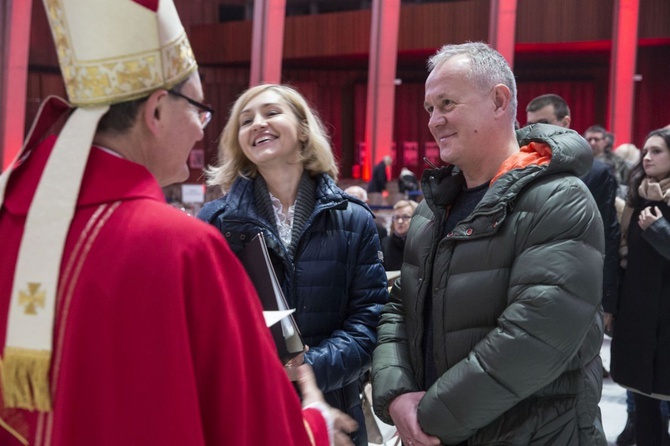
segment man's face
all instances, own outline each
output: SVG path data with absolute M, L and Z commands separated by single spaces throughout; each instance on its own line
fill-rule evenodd
M 151 161 L 152 168 L 150 168 L 162 186 L 186 181 L 190 173 L 187 162 L 190 153 L 196 142 L 201 140 L 204 135 L 198 108 L 182 98 L 167 95 L 165 106 L 161 111 L 164 122 L 161 146 L 156 152 Z M 203 102 L 203 92 L 199 77 L 196 72 L 182 87 L 180 93 L 198 102 Z
M 527 111 L 527 125 L 535 124 L 539 123 L 550 124 L 559 126 L 567 128 L 569 127 L 569 120 L 567 116 L 560 120 L 557 118 L 553 104 L 549 104 L 535 111 Z
M 424 107 L 430 116 L 428 126 L 440 149 L 440 157 L 444 162 L 456 165 L 464 171 L 486 157 L 489 148 L 487 144 L 487 123 L 494 121 L 495 104 L 492 95 L 492 91 L 485 92 L 471 80 L 469 74 L 470 61 L 467 57 L 458 55 L 445 61 L 430 73 L 426 82 Z
M 600 132 L 586 132 L 584 137 L 587 141 L 591 147 L 594 156 L 597 156 L 603 154 L 607 143 L 604 133 Z

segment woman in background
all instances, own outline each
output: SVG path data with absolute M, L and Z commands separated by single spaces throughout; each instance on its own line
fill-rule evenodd
M 616 318 L 613 325 L 611 375 L 615 382 L 634 392 L 636 444 L 640 446 L 669 444 L 667 420 L 663 421 L 659 407 L 659 400 L 670 400 L 670 129 L 659 129 L 651 132 L 646 138 L 641 159 L 631 173 L 628 193 L 622 223 L 622 233 L 627 246 L 626 268 L 623 277 Z M 613 318 L 611 314 L 605 314 L 606 329 L 611 327 Z
M 361 405 L 359 377 L 369 369 L 376 340 L 376 328 L 382 306 L 387 300 L 386 277 L 380 258 L 380 243 L 371 212 L 365 203 L 345 194 L 335 183 L 338 170 L 322 123 L 297 91 L 284 85 L 259 85 L 244 92 L 233 105 L 229 119 L 223 131 L 219 148 L 220 165 L 208 171 L 208 185 L 218 185 L 226 196 L 205 205 L 197 217 L 216 226 L 226 238 L 234 252 L 239 253 L 256 234 L 262 233 L 290 308 L 296 308 L 295 318 L 308 349 L 303 361 L 312 365 L 319 386 L 329 404 L 347 413 L 358 422 L 359 429 L 352 437 L 356 445 L 368 445 Z
M 418 204 L 417 202 L 409 200 L 400 200 L 394 205 L 391 225 L 390 230 L 391 234 L 382 240 L 382 250 L 384 257 L 383 263 L 386 271 L 398 271 L 402 265 L 405 242 L 411 218 Z

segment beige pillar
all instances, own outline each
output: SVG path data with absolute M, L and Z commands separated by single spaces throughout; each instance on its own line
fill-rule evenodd
M 1 6 L 3 15 L 0 19 L 0 48 L 2 60 L 0 67 L 0 154 L 2 161 L 2 169 L 6 168 L 20 150 L 23 144 L 25 121 L 28 67 L 32 0 L 3 0 Z
M 632 129 L 634 105 L 634 79 L 636 64 L 638 32 L 639 0 L 615 0 L 612 38 L 612 47 L 610 73 L 608 118 L 609 130 L 614 133 L 616 145 L 632 142 Z
M 263 83 L 281 83 L 281 78 L 286 0 L 255 0 L 254 5 L 250 85 L 254 86 Z
M 372 18 L 370 38 L 370 51 L 366 116 L 365 141 L 367 149 L 363 160 L 363 177 L 367 182 L 371 176 L 372 167 L 383 159 L 387 155 L 391 155 L 393 136 L 395 88 L 398 35 L 399 31 L 400 0 L 374 0 L 372 7 Z
M 515 40 L 516 22 L 517 0 L 491 0 L 490 6 L 489 29 L 489 42 L 490 46 L 502 54 L 508 62 L 509 66 L 514 68 L 514 54 Z

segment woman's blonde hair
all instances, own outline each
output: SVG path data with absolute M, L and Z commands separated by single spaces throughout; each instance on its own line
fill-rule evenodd
M 222 132 L 219 145 L 217 166 L 210 166 L 206 171 L 208 186 L 219 186 L 224 194 L 228 191 L 237 177 L 254 178 L 258 172 L 257 168 L 244 154 L 238 140 L 240 126 L 239 117 L 250 100 L 263 92 L 272 91 L 278 94 L 286 103 L 294 113 L 300 126 L 298 130 L 302 144 L 301 157 L 305 169 L 311 174 L 325 173 L 337 180 L 338 169 L 324 125 L 316 113 L 298 91 L 286 85 L 268 84 L 263 84 L 250 88 L 241 94 L 232 107 L 226 124 Z
M 628 143 L 619 145 L 614 151 L 614 154 L 624 160 L 628 165 L 632 167 L 639 161 L 640 157 L 640 151 L 634 144 Z
M 418 206 L 418 203 L 412 200 L 398 200 L 393 207 L 393 211 L 406 207 L 410 207 L 412 210 L 412 216 Z M 394 233 L 395 229 L 395 222 L 392 216 L 391 221 L 390 229 L 391 233 Z

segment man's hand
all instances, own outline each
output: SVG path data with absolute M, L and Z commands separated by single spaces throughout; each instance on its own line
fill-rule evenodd
M 612 329 L 613 329 L 612 323 L 614 318 L 612 313 L 605 312 L 604 315 L 604 328 L 606 333 L 612 333 Z
M 405 444 L 412 446 L 427 446 L 440 445 L 440 440 L 436 437 L 427 435 L 422 429 L 418 423 L 417 415 L 419 403 L 426 392 L 411 392 L 396 397 L 391 403 L 389 407 L 389 413 L 398 431 L 399 435 Z
M 297 383 L 301 393 L 303 407 L 307 407 L 311 404 L 320 403 L 328 407 L 330 417 L 333 421 L 333 437 L 334 445 L 339 446 L 354 446 L 348 434 L 357 430 L 358 426 L 356 422 L 346 414 L 326 404 L 322 393 L 316 384 L 316 379 L 312 369 L 308 364 L 304 364 L 294 369 Z
M 285 364 L 284 369 L 288 376 L 291 381 L 297 381 L 298 377 L 298 368 L 304 364 L 304 357 L 306 350 L 298 355 L 292 358 L 289 362 Z
M 653 210 L 650 205 L 641 211 L 638 221 L 639 226 L 642 230 L 646 230 L 649 226 L 657 220 L 663 216 L 659 208 L 654 206 Z

